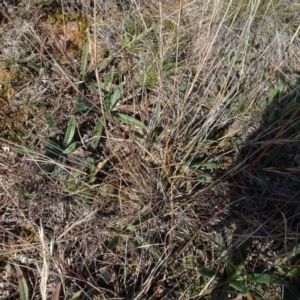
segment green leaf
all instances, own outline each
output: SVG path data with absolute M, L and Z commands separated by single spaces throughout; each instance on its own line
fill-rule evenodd
M 10 146 L 12 150 L 16 151 L 18 153 L 25 155 L 32 155 L 32 156 L 37 154 L 38 152 L 39 154 L 39 150 L 37 149 L 29 150 L 29 149 L 17 146 Z
M 279 274 L 289 277 L 300 277 L 300 267 L 296 266 L 298 267 L 277 267 L 276 270 Z
M 100 72 L 104 70 L 110 65 L 114 58 L 112 57 L 114 56 L 110 56 L 108 57 L 103 59 L 97 66 L 98 71 Z
M 48 164 L 44 166 L 43 166 L 40 172 L 38 173 L 42 175 L 47 175 L 51 174 L 54 169 L 55 165 L 56 164 Z
M 248 238 L 239 245 L 236 250 L 234 254 L 234 263 L 235 265 L 239 265 L 243 263 L 248 255 L 252 242 L 252 237 Z
M 53 178 L 55 178 L 61 171 L 61 167 L 58 165 L 54 165 L 54 167 L 52 171 L 50 176 Z
M 212 176 L 208 175 L 210 174 L 205 174 L 202 172 L 196 171 L 196 176 L 199 181 L 200 182 L 204 184 L 207 184 L 212 182 L 213 180 Z
M 199 273 L 203 276 L 211 279 L 212 278 L 216 277 L 220 277 L 220 275 L 216 274 L 216 271 L 212 269 L 205 267 L 203 267 L 199 269 Z
M 78 114 L 79 113 L 83 113 L 89 111 L 91 113 L 101 114 L 100 113 L 100 111 L 96 106 L 89 102 L 84 102 L 77 105 L 73 109 L 71 113 L 74 115 Z
M 110 57 L 104 58 L 101 62 L 97 64 L 97 70 L 98 72 L 102 72 L 104 70 L 110 65 L 114 58 L 111 55 Z M 87 79 L 91 79 L 96 77 L 95 72 L 95 70 L 92 71 L 87 75 Z
M 58 65 L 58 69 L 59 69 L 64 73 L 71 79 L 76 82 L 80 81 L 80 78 L 77 77 L 72 74 L 72 72 L 71 72 L 63 66 L 63 65 L 60 61 L 59 59 L 54 59 L 55 63 Z
M 287 283 L 285 280 L 281 279 L 274 275 L 264 274 L 257 273 L 253 273 L 248 275 L 247 274 L 247 279 L 250 280 L 254 281 L 258 283 L 268 284 L 281 285 L 287 285 Z
M 278 258 L 276 258 L 275 263 L 276 265 L 280 265 L 282 260 L 282 257 L 285 256 L 289 259 L 291 259 L 300 253 L 300 243 L 296 245 L 291 252 L 287 252 L 285 248 L 283 248 L 280 250 L 279 250 L 277 254 Z
M 243 265 L 231 265 L 231 277 L 238 278 L 236 277 L 241 277 L 242 272 L 244 269 Z
M 113 238 L 109 243 L 107 247 L 109 250 L 114 250 L 117 246 L 119 243 L 119 236 L 118 238 L 117 236 Z
M 218 246 L 220 247 L 221 251 L 225 250 L 226 248 L 225 240 L 224 239 L 221 233 L 216 233 L 215 238 L 215 240 Z
M 80 83 L 82 84 L 79 84 L 78 89 L 78 94 L 76 99 L 76 103 L 79 104 L 81 104 L 85 102 L 85 87 L 84 83 Z
M 107 92 L 104 93 L 103 90 L 104 92 L 104 83 L 100 83 L 100 91 L 99 93 L 99 88 L 98 84 L 89 84 L 88 88 L 91 90 L 89 91 L 91 91 L 97 95 L 101 95 L 101 97 L 104 97 Z
M 290 259 L 294 257 L 300 253 L 300 243 L 295 246 L 290 254 L 288 254 L 288 258 Z
M 93 135 L 91 143 L 91 147 L 94 149 L 96 149 L 97 148 L 101 138 L 103 129 L 103 124 L 101 118 L 96 124 L 95 128 L 94 129 Z
M 179 91 L 182 92 L 186 91 L 188 87 L 188 82 L 186 81 L 182 82 L 178 87 Z
M 89 174 L 93 174 L 93 173 L 95 169 L 95 160 L 91 157 L 87 157 L 87 159 L 86 159 L 88 164 L 89 170 Z
M 95 160 L 93 158 L 89 157 L 87 157 L 86 161 L 87 161 L 89 169 L 89 174 L 92 175 L 94 173 L 95 169 Z M 94 183 L 96 179 L 96 177 L 94 176 L 90 176 L 89 181 L 89 183 Z
M 206 162 L 208 163 L 203 163 L 200 168 L 202 170 L 212 170 L 220 168 L 220 164 L 217 162 Z
M 45 146 L 49 149 L 53 151 L 53 152 L 57 154 L 61 154 L 63 151 L 63 150 L 59 144 L 54 141 L 47 139 L 45 139 L 44 142 Z
M 50 113 L 46 113 L 45 116 L 47 124 L 49 128 L 49 129 L 54 130 L 58 129 L 57 128 L 57 125 L 54 119 Z
M 134 118 L 124 114 L 116 112 L 112 112 L 111 115 L 117 119 L 121 124 L 124 124 L 137 127 L 140 128 L 144 128 L 144 124 L 140 121 Z
M 86 77 L 87 65 L 89 50 L 88 52 L 89 48 L 89 44 L 87 41 L 83 47 L 81 58 L 81 78 L 84 79 Z
M 142 252 L 141 245 L 134 239 L 130 241 L 134 249 L 138 255 L 140 258 L 142 254 Z
M 240 281 L 236 280 L 231 280 L 233 281 L 230 281 L 229 285 L 236 290 L 244 293 L 248 293 L 248 290 L 244 283 Z
M 37 195 L 38 194 L 32 193 L 24 193 L 24 196 L 28 198 L 33 200 L 36 199 Z
M 155 123 L 156 125 L 160 124 L 161 120 L 162 113 L 161 104 L 158 102 L 155 108 L 155 113 L 154 111 L 155 117 Z
M 29 68 L 31 68 L 37 71 L 40 71 L 41 67 L 41 64 L 39 62 L 33 61 L 29 61 L 27 64 Z
M 119 98 L 123 90 L 123 84 L 120 84 L 115 90 L 111 97 L 105 101 L 105 107 L 107 112 L 111 112 L 112 110 L 115 106 L 116 105 Z
M 77 300 L 81 298 L 79 298 L 81 295 L 82 291 L 79 291 L 77 292 L 71 296 L 72 297 L 68 299 L 70 300 Z
M 76 142 L 75 142 L 71 144 L 63 151 L 63 154 L 69 154 L 73 152 L 76 148 Z
M 67 130 L 65 136 L 63 144 L 64 147 L 68 147 L 72 140 L 74 136 L 76 127 L 76 121 L 75 116 L 72 116 L 68 124 Z
M 113 82 L 115 72 L 115 68 L 113 65 L 109 73 L 105 78 L 103 88 L 104 91 L 109 92 L 110 92 L 110 89 Z
M 228 300 L 228 287 L 229 286 L 225 285 L 221 292 L 221 293 L 218 299 L 221 300 Z
M 128 232 L 132 232 L 136 231 L 136 227 L 132 224 L 131 223 L 127 225 L 126 230 L 130 231 Z
M 29 292 L 26 280 L 22 272 L 20 267 L 15 265 L 15 267 L 18 279 L 18 285 L 19 289 L 20 297 L 21 300 L 29 300 Z

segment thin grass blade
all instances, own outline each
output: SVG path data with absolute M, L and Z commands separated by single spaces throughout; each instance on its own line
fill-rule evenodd
M 74 136 L 76 127 L 76 123 L 75 116 L 72 116 L 68 124 L 68 125 L 66 133 L 63 144 L 64 147 L 68 147 L 70 144 Z
M 87 72 L 87 64 L 89 52 L 89 44 L 87 41 L 83 47 L 81 58 L 81 77 L 83 80 L 86 76 Z

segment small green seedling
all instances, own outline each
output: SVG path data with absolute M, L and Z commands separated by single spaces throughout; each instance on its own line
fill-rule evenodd
M 75 134 L 76 126 L 76 121 L 74 116 L 72 116 L 68 124 L 66 132 L 64 138 L 61 143 L 59 134 L 52 139 L 47 139 L 43 142 L 46 147 L 45 155 L 52 159 L 57 161 L 57 163 L 52 163 L 45 165 L 42 169 L 42 174 L 49 174 L 54 178 L 61 170 L 62 165 L 66 163 L 67 159 L 67 155 L 71 154 L 76 148 L 76 142 L 72 142 Z M 56 124 L 52 116 L 49 113 L 46 118 L 49 128 L 53 130 L 57 128 Z

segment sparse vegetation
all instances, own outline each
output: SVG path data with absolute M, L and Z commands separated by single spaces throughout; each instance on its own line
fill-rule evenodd
M 5 1 L 0 8 L 0 147 L 0 299 L 210 299 L 276 299 L 289 300 L 300 299 L 299 189 L 300 95 L 300 36 L 299 3 L 290 0 L 164 1 L 35 1 Z

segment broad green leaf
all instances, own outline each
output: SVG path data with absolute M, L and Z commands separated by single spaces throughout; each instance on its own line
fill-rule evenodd
M 203 267 L 199 269 L 199 273 L 203 276 L 209 278 L 211 278 L 219 276 L 220 275 L 217 275 L 215 270 L 205 267 Z
M 44 166 L 43 166 L 40 172 L 38 173 L 42 175 L 47 175 L 51 174 L 54 169 L 55 165 L 56 164 L 48 164 Z
M 188 87 L 189 83 L 186 81 L 182 82 L 178 87 L 179 91 L 182 92 L 186 91 Z
M 119 243 L 119 237 L 114 237 L 109 243 L 107 247 L 109 250 L 114 250 L 117 246 Z
M 228 300 L 228 286 L 226 285 L 222 290 L 220 295 L 218 299 L 219 300 Z
M 116 118 L 120 123 L 128 125 L 133 126 L 140 128 L 144 128 L 144 124 L 140 121 L 134 118 L 124 114 L 116 112 L 111 112 L 112 116 Z
M 161 105 L 162 104 L 158 103 L 155 108 L 155 122 L 156 126 L 158 124 L 160 124 L 162 113 Z
M 76 142 L 75 142 L 71 144 L 63 151 L 63 154 L 70 154 L 70 153 L 74 152 L 74 151 L 76 148 Z
M 111 55 L 110 57 L 104 58 L 101 62 L 97 64 L 97 69 L 98 72 L 102 72 L 104 70 L 110 65 L 114 58 Z M 96 77 L 95 72 L 96 70 L 94 70 L 90 72 L 87 76 L 87 78 L 88 80 Z
M 233 260 L 235 265 L 239 265 L 243 263 L 243 262 L 246 258 L 247 257 L 250 250 L 250 249 L 252 242 L 252 238 L 250 237 L 243 241 L 237 248 L 234 254 L 234 258 Z
M 37 195 L 38 194 L 32 193 L 24 193 L 24 196 L 33 200 L 34 199 L 36 199 Z
M 284 266 L 286 267 L 277 267 L 276 270 L 279 274 L 289 277 L 300 277 L 300 267 L 296 266 L 298 267 L 290 267 Z
M 10 146 L 12 150 L 16 151 L 18 153 L 25 155 L 35 155 L 40 152 L 39 151 L 38 149 L 29 150 L 29 149 L 17 146 Z
M 29 67 L 37 71 L 40 71 L 41 67 L 41 64 L 38 62 L 34 61 L 30 61 L 27 63 L 28 67 Z
M 97 68 L 99 72 L 103 71 L 104 70 L 110 65 L 114 58 L 112 57 L 114 56 L 110 56 L 106 58 L 104 58 L 98 65 L 97 63 Z
M 288 254 L 288 256 L 290 259 L 294 257 L 300 253 L 300 243 L 295 246 L 290 254 Z
M 61 172 L 61 167 L 58 165 L 54 165 L 54 167 L 51 173 L 51 177 L 54 178 Z
M 20 297 L 21 300 L 29 300 L 29 293 L 27 283 L 25 278 L 20 267 L 16 265 L 13 267 L 15 267 L 18 279 L 18 285 L 19 289 Z
M 75 116 L 72 116 L 68 124 L 67 130 L 65 136 L 63 144 L 64 147 L 68 147 L 72 140 L 74 136 L 76 127 L 76 121 Z
M 90 84 L 88 87 L 89 89 L 97 95 L 100 95 L 101 92 L 101 96 L 104 97 L 107 92 L 104 93 L 103 90 L 104 92 L 104 83 L 100 83 L 100 91 L 99 93 L 99 88 L 98 84 Z
M 87 157 L 86 161 L 87 161 L 89 169 L 89 174 L 92 175 L 94 173 L 95 169 L 95 160 L 93 158 L 89 157 Z M 89 183 L 94 183 L 96 179 L 96 177 L 94 176 L 90 176 L 89 181 Z
M 222 252 L 225 250 L 226 250 L 226 244 L 224 239 L 221 233 L 216 232 L 215 235 L 215 241 L 216 243 L 219 247 L 219 251 Z
M 233 281 L 230 281 L 229 285 L 236 290 L 244 293 L 248 293 L 248 290 L 244 283 L 240 281 L 236 280 L 231 280 Z
M 126 230 L 130 231 L 128 232 L 132 232 L 136 231 L 136 227 L 132 224 L 131 223 L 127 225 Z
M 103 88 L 104 91 L 109 92 L 110 92 L 110 89 L 113 82 L 115 72 L 115 68 L 113 65 L 108 75 L 106 76 L 105 77 Z
M 206 162 L 208 163 L 203 163 L 200 168 L 202 170 L 212 170 L 220 168 L 220 164 L 217 162 Z
M 63 152 L 63 150 L 59 144 L 54 141 L 47 139 L 45 139 L 44 142 L 45 146 L 49 149 L 53 151 L 54 153 L 59 154 Z
M 229 279 L 235 278 L 235 275 L 237 271 L 236 268 L 232 262 L 231 258 L 231 254 L 226 251 L 226 259 L 225 257 L 226 261 L 225 267 L 226 273 L 226 277 Z
M 244 269 L 243 265 L 231 265 L 231 270 L 232 274 L 231 272 L 232 275 L 231 276 L 237 279 L 237 277 L 242 277 L 240 276 L 242 272 Z
M 83 47 L 81 58 L 81 78 L 84 79 L 86 77 L 87 65 L 89 50 L 88 52 L 89 48 L 89 44 L 87 41 Z
M 54 119 L 50 113 L 46 113 L 45 116 L 47 124 L 49 128 L 49 129 L 54 130 L 58 129 L 57 128 L 57 125 Z
M 105 101 L 105 105 L 106 109 L 107 112 L 111 112 L 112 110 L 115 106 L 116 105 L 119 98 L 123 90 L 123 84 L 120 84 L 115 90 L 111 97 Z
M 279 278 L 275 275 L 263 274 L 258 273 L 255 273 L 247 275 L 247 279 L 250 280 L 254 281 L 258 283 L 268 284 L 281 285 L 287 285 L 287 282 L 284 280 Z
M 54 59 L 54 60 L 57 65 L 56 67 L 62 71 L 64 73 L 71 79 L 76 82 L 80 81 L 80 78 L 77 77 L 73 75 L 73 73 L 71 72 L 63 66 L 63 65 L 60 61 L 59 59 Z
M 85 88 L 84 83 L 80 83 L 82 84 L 79 84 L 78 89 L 78 94 L 76 99 L 76 103 L 79 104 L 81 104 L 85 102 Z
M 76 107 L 74 107 L 71 113 L 74 115 L 78 114 L 79 113 L 83 113 L 89 111 L 87 112 L 93 113 L 100 114 L 100 111 L 96 106 L 89 102 L 82 102 L 84 103 L 77 104 Z
M 103 125 L 102 120 L 99 120 L 96 124 L 95 128 L 94 129 L 91 145 L 92 148 L 95 149 L 98 147 L 99 141 L 100 141 L 103 129 Z
M 196 176 L 199 181 L 200 182 L 204 184 L 211 183 L 213 180 L 212 176 L 208 175 L 210 174 L 205 174 L 202 172 L 198 172 L 200 171 L 196 172 Z
M 282 257 L 285 256 L 289 259 L 293 258 L 294 257 L 300 253 L 300 243 L 294 247 L 292 251 L 287 253 L 285 248 L 282 248 L 282 249 L 278 251 L 277 256 L 278 254 L 278 258 L 276 258 L 275 263 L 276 265 L 280 265 L 282 260 Z
M 88 164 L 89 170 L 89 174 L 93 174 L 93 173 L 95 169 L 95 160 L 91 157 L 87 157 L 87 159 L 86 159 Z

